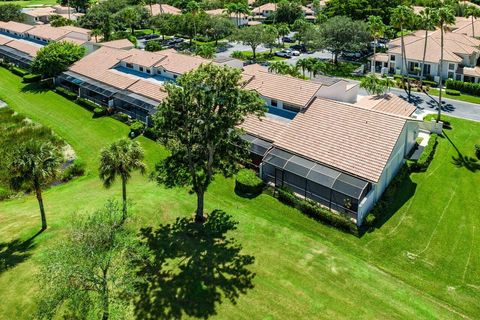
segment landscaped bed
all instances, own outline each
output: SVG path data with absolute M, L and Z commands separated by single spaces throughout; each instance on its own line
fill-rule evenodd
M 263 318 L 275 319 L 336 318 L 404 318 L 414 319 L 451 318 L 476 318 L 480 312 L 480 253 L 476 248 L 480 247 L 478 205 L 480 197 L 480 168 L 472 160 L 475 144 L 480 144 L 480 123 L 450 118 L 452 130 L 446 131 L 445 137 L 440 137 L 435 155 L 426 172 L 410 174 L 401 182 L 390 203 L 385 207 L 385 217 L 360 238 L 342 232 L 313 220 L 267 194 L 262 194 L 255 198 L 242 198 L 234 193 L 234 179 L 217 178 L 206 194 L 206 210 L 223 209 L 239 222 L 238 229 L 230 234 L 240 243 L 242 252 L 256 257 L 251 269 L 255 274 L 254 287 L 239 295 L 237 305 L 225 300 L 214 308 L 216 319 Z M 20 78 L 0 68 L 0 96 L 16 111 L 39 123 L 52 129 L 68 143 L 85 162 L 89 169 L 86 177 L 45 191 L 46 208 L 50 223 L 49 228 L 26 247 L 19 246 L 38 231 L 38 204 L 33 196 L 0 203 L 0 258 L 13 264 L 7 269 L 0 269 L 0 319 L 25 319 L 33 315 L 36 308 L 34 296 L 40 290 L 35 279 L 39 258 L 61 239 L 71 214 L 99 209 L 107 199 L 120 196 L 120 184 L 105 191 L 98 177 L 99 150 L 115 140 L 128 136 L 129 127 L 109 117 L 93 118 L 90 112 L 51 91 L 30 91 Z M 138 230 L 143 227 L 157 228 L 160 223 L 172 223 L 178 217 L 190 217 L 195 205 L 195 198 L 186 188 L 166 189 L 135 173 L 129 184 L 129 196 L 132 201 L 130 227 Z M 159 144 L 140 136 L 138 140 L 146 151 L 146 161 L 150 169 L 167 154 Z

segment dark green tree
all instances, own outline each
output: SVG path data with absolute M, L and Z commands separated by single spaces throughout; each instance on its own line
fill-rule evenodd
M 301 18 L 303 15 L 302 9 L 300 3 L 296 1 L 285 1 L 285 0 L 278 3 L 276 12 L 272 16 L 276 23 L 282 23 L 293 24 L 296 20 Z
M 4 5 L 0 5 L 0 21 L 13 21 L 22 22 L 24 18 L 24 16 L 22 12 L 22 8 L 20 5 L 12 4 L 2 4 Z
M 177 84 L 167 84 L 165 88 L 169 96 L 160 104 L 157 112 L 154 116 L 154 127 L 160 139 L 172 154 L 156 166 L 156 180 L 168 187 L 181 186 L 190 186 L 197 196 L 196 221 L 200 222 L 204 221 L 204 196 L 216 173 L 226 176 L 230 176 L 236 172 L 240 161 L 244 161 L 248 155 L 248 144 L 240 138 L 241 131 L 237 128 L 249 114 L 263 115 L 264 109 L 264 102 L 256 92 L 243 90 L 241 86 L 242 78 L 239 70 L 210 64 L 200 66 L 197 70 L 187 73 L 179 79 Z
M 86 49 L 82 46 L 66 41 L 59 41 L 50 43 L 38 51 L 36 56 L 32 62 L 31 67 L 32 71 L 42 75 L 47 78 L 56 76 L 65 71 L 75 62 L 81 59 L 85 55 Z

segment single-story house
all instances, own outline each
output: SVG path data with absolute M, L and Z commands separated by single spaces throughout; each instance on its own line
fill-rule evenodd
M 42 7 L 25 9 L 23 10 L 24 16 L 24 22 L 28 24 L 32 25 L 49 24 L 51 16 L 58 15 L 74 21 L 85 14 L 81 13 L 78 13 L 75 8 L 67 7 L 57 5 L 50 7 Z
M 182 10 L 170 5 L 166 4 L 151 4 L 153 5 L 148 5 L 144 6 L 152 16 L 156 16 L 162 14 L 167 14 L 178 15 L 182 14 Z
M 415 145 L 419 127 L 418 121 L 410 117 L 416 108 L 394 95 L 387 95 L 380 97 L 365 97 L 356 104 L 345 103 L 317 97 L 308 107 L 303 109 L 290 121 L 283 121 L 268 114 L 264 118 L 249 117 L 240 126 L 245 132 L 244 139 L 252 143 L 251 150 L 253 163 L 259 167 L 260 175 L 266 182 L 277 187 L 283 186 L 291 189 L 298 195 L 317 202 L 335 211 L 342 212 L 356 221 L 357 225 L 361 225 L 364 218 L 378 200 L 403 164 L 405 158 Z
M 204 11 L 208 14 L 212 16 L 224 16 L 230 18 L 230 19 L 237 27 L 240 26 L 244 26 L 249 25 L 249 23 L 252 19 L 252 17 L 248 15 L 244 14 L 229 13 L 224 9 L 212 9 L 214 10 L 210 10 Z
M 275 12 L 277 11 L 277 8 L 278 4 L 274 3 L 267 3 L 253 9 L 252 12 L 254 18 L 257 19 L 261 19 L 259 20 L 265 19 L 269 17 Z M 315 19 L 315 14 L 313 10 L 305 6 L 301 6 L 304 16 L 306 19 L 313 20 Z

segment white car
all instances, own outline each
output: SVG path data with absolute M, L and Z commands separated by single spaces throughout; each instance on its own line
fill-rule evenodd
M 296 50 L 290 50 L 292 55 L 295 56 L 299 56 L 301 54 L 300 51 Z

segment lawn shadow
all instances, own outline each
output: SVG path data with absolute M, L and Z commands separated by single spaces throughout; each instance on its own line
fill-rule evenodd
M 43 232 L 43 230 L 39 230 L 35 235 L 24 241 L 17 239 L 13 240 L 9 242 L 0 243 L 0 274 L 17 265 L 23 262 L 28 259 L 31 255 L 30 251 L 35 247 L 34 240 L 37 236 Z
M 240 254 L 243 247 L 232 238 L 227 236 L 228 232 L 236 229 L 237 222 L 233 221 L 230 216 L 221 211 L 217 210 L 211 213 L 207 221 L 203 224 L 194 223 L 193 219 L 177 218 L 176 223 L 161 225 L 158 229 L 146 228 L 141 230 L 142 245 L 147 249 L 143 258 L 135 261 L 141 282 L 137 287 L 137 297 L 135 301 L 135 314 L 138 319 L 179 319 L 185 316 L 205 319 L 216 314 L 216 308 L 225 297 L 234 304 L 241 294 L 246 294 L 248 290 L 254 287 L 252 281 L 255 276 L 247 267 L 254 263 L 254 256 Z
M 43 85 L 40 83 L 29 83 L 22 87 L 20 91 L 23 93 L 32 93 L 36 94 L 40 93 L 44 93 L 52 89 L 47 87 L 48 86 Z
M 365 226 L 359 230 L 359 237 L 363 236 L 366 232 L 370 233 L 376 231 L 374 230 L 379 229 L 413 197 L 416 191 L 417 184 L 411 180 L 410 174 L 406 174 L 404 178 L 400 183 L 393 194 L 387 189 L 381 199 L 379 205 L 383 207 L 381 210 L 382 214 L 376 216 L 373 222 Z M 381 204 L 383 201 L 384 205 Z
M 457 153 L 457 156 L 452 156 L 452 162 L 457 168 L 461 168 L 463 167 L 472 172 L 475 172 L 480 170 L 480 164 L 478 160 L 473 157 L 464 156 L 458 148 L 445 132 L 442 133 L 445 137 L 454 148 Z

